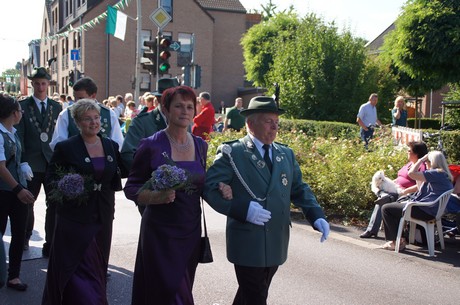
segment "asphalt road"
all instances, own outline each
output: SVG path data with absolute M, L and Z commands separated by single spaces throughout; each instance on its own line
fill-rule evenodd
M 384 241 L 382 231 L 380 239 L 361 240 L 358 236 L 361 230 L 351 227 L 333 226 L 329 239 L 324 243 L 319 242 L 320 234 L 316 232 L 304 221 L 293 222 L 288 261 L 281 267 L 275 276 L 270 290 L 269 305 L 340 304 L 460 304 L 460 243 L 458 239 L 446 241 L 446 250 L 441 252 L 438 247 L 435 258 L 428 257 L 427 249 L 411 245 L 409 249 L 399 254 L 378 248 Z M 137 245 L 140 217 L 133 203 L 128 201 L 120 191 L 117 198 L 110 266 L 111 276 L 108 283 L 108 294 L 109 304 L 130 305 L 132 277 Z M 214 258 L 214 262 L 210 264 L 203 264 L 198 267 L 194 290 L 195 301 L 197 305 L 231 305 L 237 286 L 232 265 L 225 258 L 225 218 L 206 206 L 206 214 Z M 43 242 L 43 225 L 44 213 L 43 194 L 36 202 L 36 225 L 30 248 L 24 255 L 21 273 L 21 277 L 29 286 L 28 292 L 19 292 L 4 288 L 0 290 L 0 305 L 36 305 L 40 304 L 48 260 L 41 258 L 41 246 Z M 3 238 L 8 246 L 9 233 Z

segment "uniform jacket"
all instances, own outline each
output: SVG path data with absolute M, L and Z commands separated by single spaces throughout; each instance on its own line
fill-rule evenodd
M 124 140 L 121 152 L 121 156 L 124 164 L 127 169 L 131 168 L 133 162 L 134 156 L 141 139 L 151 136 L 156 132 L 160 130 L 165 129 L 167 125 L 158 107 L 150 112 L 146 112 L 146 106 L 141 113 L 133 119 L 130 125 L 127 133 Z
M 56 202 L 57 210 L 57 214 L 71 220 L 83 223 L 89 223 L 100 222 L 104 223 L 111 222 L 114 216 L 114 186 L 118 184 L 120 179 L 117 174 L 117 170 L 119 157 L 118 144 L 110 139 L 101 137 L 105 155 L 105 168 L 101 179 L 93 182 L 99 186 L 97 190 L 91 189 L 89 195 L 88 203 L 79 205 L 71 201 L 63 202 Z M 65 140 L 57 143 L 46 176 L 46 183 L 52 187 L 54 187 L 59 178 L 56 172 L 58 167 L 68 170 L 72 169 L 75 172 L 94 179 L 94 168 L 81 135 L 77 135 Z M 120 167 L 124 172 L 123 167 Z
M 291 149 L 278 143 L 273 143 L 272 158 L 273 167 L 271 175 L 256 147 L 248 135 L 241 139 L 228 143 L 232 149 L 231 155 L 242 177 L 256 197 L 261 200 L 253 199 L 238 178 L 230 162 L 230 158 L 226 154 L 222 154 L 222 145 L 218 150 L 216 159 L 207 172 L 204 193 L 205 200 L 218 212 L 227 215 L 227 227 L 226 231 L 227 247 L 227 256 L 230 262 L 238 265 L 256 267 L 269 267 L 283 264 L 287 258 L 287 252 L 289 240 L 289 230 L 291 225 L 290 214 L 290 206 L 291 202 L 302 209 L 307 219 L 313 224 L 316 219 L 325 217 L 323 212 L 309 186 L 302 181 L 302 175 L 298 164 Z M 259 226 L 246 221 L 249 204 L 251 200 L 259 202 L 263 207 L 271 212 L 271 219 L 263 226 Z M 223 199 L 218 189 L 218 182 L 223 182 L 231 186 L 233 194 L 233 199 L 229 201 Z
M 59 114 L 62 110 L 62 106 L 57 102 L 51 99 L 47 99 L 47 110 L 45 117 L 43 118 L 32 96 L 20 102 L 21 106 L 24 111 L 22 119 L 16 127 L 18 135 L 21 140 L 21 144 L 23 149 L 22 162 L 28 162 L 34 172 L 44 173 L 53 153 L 49 145 L 53 135 L 55 125 Z

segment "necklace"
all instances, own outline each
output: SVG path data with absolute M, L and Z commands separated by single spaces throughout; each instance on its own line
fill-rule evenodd
M 99 138 L 97 138 L 97 140 L 93 143 L 89 143 L 85 141 L 84 140 L 85 145 L 89 147 L 93 147 L 97 145 L 99 142 Z
M 172 147 L 176 149 L 179 152 L 186 152 L 190 150 L 191 146 L 190 136 L 187 131 L 187 138 L 185 143 L 183 144 L 179 143 L 171 136 L 167 130 L 165 130 L 165 134 L 166 134 Z

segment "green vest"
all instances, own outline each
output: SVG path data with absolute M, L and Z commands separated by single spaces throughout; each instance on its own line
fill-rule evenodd
M 4 139 L 4 151 L 6 162 L 6 167 L 11 174 L 17 182 L 19 182 L 22 186 L 26 187 L 27 185 L 26 181 L 21 174 L 19 176 L 20 170 L 21 157 L 22 151 L 19 137 L 15 134 L 16 143 L 13 142 L 6 132 L 0 131 L 0 132 Z M 4 181 L 0 178 L 0 190 L 11 191 L 11 187 Z

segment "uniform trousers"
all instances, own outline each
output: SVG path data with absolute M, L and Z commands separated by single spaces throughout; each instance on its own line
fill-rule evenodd
M 236 265 L 234 266 L 239 287 L 233 302 L 233 305 L 267 305 L 268 292 L 272 279 L 278 268 L 278 266 L 268 267 L 251 267 Z

